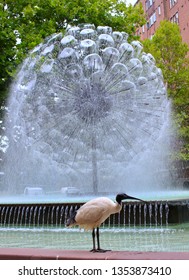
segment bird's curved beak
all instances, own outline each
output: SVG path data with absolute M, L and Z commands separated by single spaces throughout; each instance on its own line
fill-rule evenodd
M 126 195 L 128 196 L 124 199 L 138 200 L 144 202 L 146 202 L 144 200 L 134 197 Z

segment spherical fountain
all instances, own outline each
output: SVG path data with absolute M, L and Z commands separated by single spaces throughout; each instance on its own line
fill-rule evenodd
M 137 41 L 127 42 L 128 36 L 125 32 L 113 32 L 111 27 L 95 27 L 90 24 L 77 27 L 69 28 L 64 36 L 60 33 L 51 36 L 33 50 L 25 61 L 12 88 L 9 103 L 9 116 L 7 120 L 7 136 L 9 140 L 9 147 L 6 154 L 6 184 L 11 193 L 23 192 L 24 186 L 42 185 L 46 191 L 56 191 L 66 187 L 72 187 L 79 188 L 82 193 L 91 192 L 95 194 L 101 192 L 116 192 L 123 189 L 140 191 L 170 187 L 171 183 L 169 175 L 165 178 L 156 175 L 158 171 L 168 170 L 169 140 L 167 132 L 169 128 L 169 103 L 167 98 L 161 70 L 156 67 L 154 58 L 149 54 L 143 53 L 141 43 Z
M 181 220 L 178 214 L 181 204 L 174 200 L 182 199 L 184 207 L 184 213 L 188 212 L 188 192 L 175 197 L 173 192 L 167 196 L 166 191 L 170 190 L 173 184 L 173 177 L 170 171 L 170 131 L 171 127 L 170 114 L 170 103 L 167 98 L 166 91 L 161 70 L 155 65 L 155 60 L 151 54 L 144 54 L 142 44 L 138 41 L 128 42 L 128 35 L 123 32 L 112 31 L 110 27 L 100 26 L 96 28 L 93 24 L 85 24 L 75 27 L 69 27 L 65 34 L 54 34 L 32 50 L 24 62 L 11 89 L 8 105 L 8 116 L 6 120 L 6 136 L 8 140 L 4 165 L 4 188 L 7 192 L 7 198 L 3 197 L 0 208 L 0 222 L 5 226 L 10 224 L 14 226 L 49 225 L 61 226 L 70 213 L 91 196 L 104 194 L 109 195 L 122 191 L 139 196 L 143 199 L 153 201 L 146 204 L 132 203 L 124 207 L 121 215 L 109 219 L 105 225 L 130 225 L 165 224 L 186 221 L 184 214 Z M 73 191 L 71 199 L 65 193 L 69 190 L 77 190 L 77 195 Z

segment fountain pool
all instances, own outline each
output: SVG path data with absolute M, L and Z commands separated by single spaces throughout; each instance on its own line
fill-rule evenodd
M 101 243 L 106 248 L 113 250 L 141 251 L 178 252 L 188 251 L 189 247 L 189 200 L 188 193 L 184 192 L 179 200 L 164 200 L 140 202 L 129 201 L 123 204 L 123 209 L 119 214 L 111 215 L 104 223 L 101 227 Z M 1 247 L 8 247 L 62 249 L 66 250 L 70 249 L 90 249 L 91 239 L 91 232 L 85 232 L 77 228 L 71 229 L 66 228 L 65 224 L 68 216 L 82 205 L 84 201 L 79 203 L 76 199 L 70 197 L 70 201 L 51 203 L 39 201 L 36 198 L 31 201 L 21 201 L 23 203 L 1 204 L 0 209 L 0 229 Z M 90 197 L 85 197 L 85 200 Z
M 118 227 L 110 228 L 102 227 L 101 232 L 101 240 L 102 248 L 106 248 L 117 251 L 138 251 L 177 252 L 185 252 L 189 251 L 189 223 L 183 223 L 185 224 L 158 227 L 150 226 L 152 227 L 147 226 L 142 228 L 135 226 L 136 227 L 131 226 L 127 228 Z M 78 229 L 68 229 L 57 227 L 30 228 L 20 227 L 15 228 L 13 227 L 1 227 L 0 230 L 1 247 L 24 248 L 44 248 L 51 249 L 74 250 L 91 250 L 91 232 L 85 232 Z

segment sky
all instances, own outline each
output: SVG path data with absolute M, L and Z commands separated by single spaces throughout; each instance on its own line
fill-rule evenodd
M 127 5 L 128 4 L 130 4 L 134 5 L 137 0 L 126 0 Z

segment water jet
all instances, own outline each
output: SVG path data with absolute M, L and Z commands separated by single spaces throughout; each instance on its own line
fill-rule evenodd
M 69 28 L 64 37 L 61 33 L 52 35 L 33 50 L 24 62 L 12 87 L 8 107 L 8 117 L 6 121 L 6 134 L 9 140 L 5 163 L 5 184 L 10 193 L 19 193 L 29 185 L 44 186 L 46 191 L 57 191 L 64 187 L 73 187 L 81 189 L 83 193 L 91 191 L 95 194 L 103 191 L 108 192 L 113 190 L 119 192 L 126 188 L 128 193 L 132 189 L 143 190 L 169 188 L 171 184 L 171 178 L 169 172 L 169 148 L 170 140 L 168 133 L 170 126 L 170 103 L 167 98 L 161 70 L 156 67 L 154 58 L 149 54 L 142 52 L 142 45 L 138 41 L 128 42 L 128 35 L 123 32 L 113 32 L 110 27 L 100 27 L 96 28 L 92 25 Z M 156 171 L 167 170 L 160 176 L 156 176 Z

